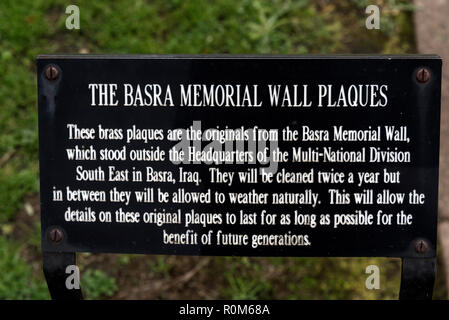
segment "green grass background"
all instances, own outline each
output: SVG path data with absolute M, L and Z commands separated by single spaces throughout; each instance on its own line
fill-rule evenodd
M 415 50 L 411 17 L 413 6 L 407 1 L 377 0 L 382 9 L 381 30 L 366 30 L 364 26 L 365 7 L 373 1 L 277 0 L 194 0 L 87 1 L 37 0 L 1 0 L 0 8 L 0 299 L 45 299 L 49 297 L 41 270 L 40 231 L 38 220 L 29 224 L 23 232 L 17 212 L 33 213 L 27 200 L 39 193 L 38 148 L 35 59 L 38 54 L 65 53 L 92 53 L 205 54 L 209 53 L 252 54 L 262 53 L 268 54 L 391 53 L 409 53 Z M 259 259 L 253 258 L 217 257 L 212 260 L 200 281 L 214 289 L 215 297 L 229 299 L 281 298 L 286 299 L 394 299 L 398 297 L 400 261 L 387 259 L 272 258 Z M 88 298 L 105 298 L 115 296 L 122 290 L 117 274 L 111 271 L 111 266 L 99 264 L 91 267 L 88 254 L 80 256 L 84 292 Z M 136 260 L 145 259 L 146 271 L 155 279 L 170 279 L 179 269 L 179 262 L 172 257 L 120 255 L 113 268 L 132 269 Z M 369 291 L 365 289 L 365 267 L 374 263 L 381 268 L 381 290 Z M 65 25 L 65 7 L 74 3 L 80 7 L 80 30 L 66 30 Z M 181 290 L 178 298 L 191 298 L 183 295 Z

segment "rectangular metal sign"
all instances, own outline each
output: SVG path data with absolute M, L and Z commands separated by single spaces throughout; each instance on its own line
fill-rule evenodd
M 102 252 L 197 255 L 435 257 L 436 246 L 441 72 L 441 59 L 436 56 L 57 56 L 44 55 L 37 58 L 42 229 L 42 249 L 47 252 Z

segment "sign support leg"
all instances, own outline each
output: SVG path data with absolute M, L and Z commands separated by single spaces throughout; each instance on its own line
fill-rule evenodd
M 430 300 L 432 297 L 435 279 L 435 274 L 436 258 L 402 258 L 402 266 L 401 283 L 399 297 L 400 300 Z
M 50 294 L 52 299 L 57 300 L 79 300 L 83 299 L 81 289 L 68 289 L 66 286 L 66 280 L 71 275 L 66 273 L 67 266 L 72 265 L 76 265 L 76 253 L 63 253 L 43 252 L 43 268 Z

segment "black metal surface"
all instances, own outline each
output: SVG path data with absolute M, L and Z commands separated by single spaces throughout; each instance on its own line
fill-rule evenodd
M 436 262 L 436 258 L 404 258 L 402 261 L 402 265 L 401 284 L 399 298 L 401 300 L 428 300 L 432 299 L 434 284 L 435 280 Z
M 346 256 L 435 257 L 436 248 L 437 197 L 441 66 L 441 59 L 436 56 L 337 56 L 305 57 L 285 56 L 281 57 L 147 56 L 40 56 L 38 62 L 40 158 L 43 249 L 48 252 L 97 252 L 212 255 L 287 256 Z M 387 188 L 394 192 L 416 190 L 426 194 L 426 204 L 420 205 L 382 206 L 383 210 L 395 214 L 402 209 L 414 215 L 413 225 L 400 227 L 382 226 L 333 229 L 329 227 L 314 228 L 277 226 L 275 230 L 280 234 L 290 231 L 310 234 L 313 245 L 309 247 L 264 247 L 253 249 L 247 247 L 179 246 L 161 244 L 161 228 L 141 223 L 133 224 L 69 223 L 63 220 L 66 207 L 117 210 L 120 205 L 111 204 L 52 202 L 51 195 L 53 186 L 63 189 L 66 185 L 85 188 L 86 184 L 73 181 L 73 171 L 78 164 L 95 169 L 100 161 L 79 162 L 66 160 L 65 148 L 76 145 L 73 141 L 68 142 L 66 124 L 75 123 L 82 127 L 95 127 L 99 124 L 113 128 L 125 128 L 134 124 L 139 127 L 186 128 L 195 120 L 202 120 L 202 128 L 251 126 L 255 125 L 265 128 L 299 127 L 306 124 L 318 129 L 341 125 L 354 129 L 387 125 L 408 125 L 411 141 L 409 149 L 413 155 L 412 162 L 407 164 L 390 164 L 368 163 L 350 165 L 352 171 L 401 170 L 401 184 L 369 186 L 378 191 Z M 238 108 L 135 107 L 95 108 L 89 106 L 88 83 L 129 83 L 136 84 L 154 83 L 176 85 L 192 83 L 218 84 L 222 83 L 257 84 L 307 84 L 311 87 L 321 83 L 338 85 L 359 84 L 388 84 L 389 105 L 384 108 Z M 183 186 L 187 189 L 204 190 L 208 188 L 222 192 L 231 190 L 221 185 L 212 185 L 206 181 L 209 165 L 192 165 L 185 168 L 199 171 L 203 182 L 200 187 Z M 317 214 L 350 211 L 362 207 L 376 213 L 379 205 L 336 206 L 324 203 L 315 210 Z M 232 190 L 245 191 L 255 188 L 259 191 L 295 191 L 294 187 L 277 184 L 252 186 L 235 184 Z M 273 233 L 273 227 L 233 227 L 219 226 L 226 232 Z M 347 163 L 305 164 L 299 167 L 304 170 L 313 167 L 322 169 L 349 170 Z M 269 204 L 265 206 L 222 206 L 219 210 L 256 210 L 279 211 L 278 207 Z M 64 232 L 64 239 L 56 244 L 49 240 L 48 234 L 55 225 Z M 128 210 L 176 209 L 171 205 L 133 205 Z M 426 84 L 416 81 L 416 71 L 424 66 L 432 75 Z M 209 205 L 179 205 L 182 209 L 206 212 L 215 208 Z M 58 69 L 58 78 L 50 82 L 45 76 L 45 70 L 51 64 Z M 414 244 L 417 239 L 425 239 L 429 246 L 425 253 L 417 254 Z M 150 163 L 157 170 L 174 170 L 173 163 Z M 102 147 L 124 145 L 110 142 L 77 143 Z M 327 142 L 332 147 L 358 148 L 358 143 L 342 144 Z M 381 148 L 400 146 L 382 141 L 372 145 Z M 314 185 L 320 194 L 327 194 L 328 185 Z M 186 228 L 175 226 L 165 226 L 170 232 L 180 232 Z M 117 167 L 144 167 L 141 163 L 126 163 Z M 91 189 L 104 188 L 104 183 L 91 182 Z M 135 187 L 127 183 L 120 183 L 120 188 L 131 190 Z M 161 184 L 168 191 L 176 190 L 177 185 Z M 352 193 L 359 188 L 348 185 L 345 190 Z M 158 144 L 167 149 L 172 145 L 168 141 Z M 236 166 L 228 166 L 228 171 L 236 171 Z M 280 144 L 280 148 L 288 149 L 292 146 Z M 293 166 L 285 165 L 280 167 L 295 170 Z M 262 94 L 261 99 L 266 103 L 268 98 Z M 293 210 L 293 206 L 286 206 L 286 210 Z M 303 146 L 313 146 L 313 141 Z M 136 148 L 144 145 L 135 143 Z M 317 99 L 312 93 L 311 100 Z M 200 232 L 201 227 L 193 229 Z
M 67 266 L 76 265 L 76 253 L 71 253 L 43 252 L 43 269 L 49 290 L 52 299 L 57 300 L 79 300 L 83 298 L 81 289 L 68 289 L 66 285 L 66 280 L 69 275 L 66 271 Z

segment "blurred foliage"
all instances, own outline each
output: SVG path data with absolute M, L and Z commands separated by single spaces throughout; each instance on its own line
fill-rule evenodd
M 0 224 L 7 222 L 22 205 L 22 199 L 25 194 L 32 192 L 36 192 L 38 189 L 38 182 L 36 178 L 36 173 L 27 169 L 16 172 L 9 172 L 13 170 L 13 166 L 8 166 L 4 170 L 0 170 L 0 220 Z
M 111 277 L 104 272 L 100 270 L 95 270 L 89 269 L 81 275 L 81 287 L 86 299 L 96 299 L 108 297 L 112 296 L 116 292 L 117 286 L 114 278 Z
M 374 52 L 394 54 L 413 53 L 416 47 L 414 36 L 414 31 L 412 21 L 412 14 L 415 9 L 413 2 L 408 0 L 351 0 L 345 5 L 343 1 L 339 2 L 340 6 L 339 10 L 345 12 L 347 19 L 344 19 L 344 25 L 352 24 L 355 15 L 365 13 L 365 10 L 368 5 L 377 5 L 380 10 L 380 28 L 378 31 L 370 30 L 364 33 L 355 28 L 345 28 L 348 32 L 346 39 L 350 40 L 346 43 L 356 51 L 362 53 L 370 53 Z M 360 24 L 361 29 L 365 26 L 365 21 L 361 19 Z M 353 9 L 354 4 L 358 10 Z
M 223 289 L 223 296 L 228 299 L 245 300 L 264 299 L 269 299 L 272 288 L 269 282 L 264 276 L 262 266 L 256 261 L 251 261 L 251 258 L 245 257 L 240 258 L 224 257 L 225 261 L 223 264 L 225 267 L 224 274 L 227 284 Z
M 227 284 L 223 291 L 223 299 L 324 299 L 370 299 L 398 299 L 399 281 L 400 259 L 372 258 L 244 258 L 232 257 L 225 260 L 223 270 Z M 365 273 L 366 267 L 370 265 L 377 265 L 380 270 L 380 290 L 368 290 L 365 286 L 366 279 L 369 275 Z
M 165 256 L 156 255 L 156 261 L 149 261 L 149 264 L 148 262 L 150 272 L 154 273 L 159 276 L 168 277 L 169 277 L 170 270 L 173 268 L 173 264 L 167 261 Z
M 28 265 L 20 256 L 20 249 L 18 246 L 11 243 L 4 237 L 0 237 L 0 300 L 5 299 L 48 299 L 49 296 L 46 284 L 32 276 L 31 271 Z
M 388 0 L 371 1 L 357 0 L 341 1 L 319 0 L 242 0 L 238 1 L 222 0 L 209 1 L 159 0 L 72 1 L 58 0 L 1 0 L 0 8 L 0 199 L 0 298 L 48 298 L 41 270 L 41 261 L 35 257 L 33 261 L 23 258 L 27 250 L 39 254 L 39 226 L 29 232 L 16 236 L 15 214 L 21 206 L 25 195 L 38 192 L 38 142 L 35 61 L 36 55 L 56 53 L 193 53 L 265 53 L 269 54 L 338 53 L 406 53 L 414 51 L 413 32 L 410 1 Z M 209 286 L 220 285 L 220 297 L 237 299 L 270 298 L 328 298 L 332 299 L 369 298 L 394 298 L 397 293 L 399 267 L 397 261 L 377 259 L 278 258 L 274 259 L 235 258 L 215 257 Z M 113 295 L 117 288 L 114 278 L 97 269 L 88 269 L 80 275 L 87 297 L 95 299 Z M 365 269 L 368 263 L 380 264 L 382 276 L 381 291 L 373 292 L 364 289 Z M 364 26 L 366 15 L 364 10 L 368 2 L 381 5 L 381 30 L 366 30 Z M 161 256 L 147 265 L 148 272 L 157 277 L 170 278 L 175 266 Z M 66 30 L 65 25 L 65 9 L 68 4 L 76 4 L 80 7 L 81 30 Z M 107 265 L 108 269 L 132 267 L 134 261 L 145 258 L 121 254 L 117 265 Z

